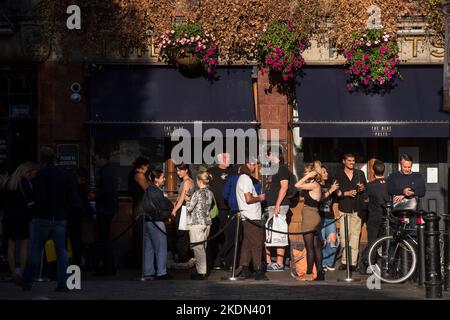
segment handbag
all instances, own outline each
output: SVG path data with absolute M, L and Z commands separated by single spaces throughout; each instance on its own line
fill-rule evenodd
M 215 198 L 213 194 L 213 202 L 214 204 L 210 211 L 210 218 L 212 219 L 216 218 L 219 214 L 219 210 Z

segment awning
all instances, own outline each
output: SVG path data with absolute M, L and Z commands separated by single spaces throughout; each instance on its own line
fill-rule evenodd
M 225 135 L 227 130 L 241 129 L 245 130 L 256 127 L 252 82 L 252 67 L 239 67 L 217 68 L 217 79 L 213 81 L 203 78 L 188 78 L 172 68 L 166 67 L 144 66 L 104 66 L 102 70 L 96 71 L 91 76 L 90 94 L 91 98 L 91 117 L 87 124 L 91 125 L 91 133 L 97 138 L 125 138 L 168 137 L 174 129 L 181 128 L 187 129 L 191 134 L 198 135 L 198 130 L 194 130 L 194 125 L 201 123 L 203 133 L 207 129 L 216 128 Z
M 343 69 L 334 67 L 312 67 L 306 69 L 304 78 L 300 82 L 296 89 L 299 118 L 293 121 L 293 126 L 300 126 L 300 137 L 436 137 L 449 137 L 449 112 L 443 110 L 442 95 L 442 66 L 430 66 L 422 67 L 407 66 L 400 69 L 403 80 L 398 80 L 395 87 L 390 92 L 383 95 L 368 95 L 357 92 L 350 93 L 346 87 L 346 77 Z

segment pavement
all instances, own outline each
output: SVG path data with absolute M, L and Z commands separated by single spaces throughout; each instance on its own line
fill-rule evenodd
M 425 288 L 419 288 L 413 283 L 399 284 L 395 285 L 382 283 L 379 288 L 369 289 L 367 285 L 367 277 L 355 273 L 353 278 L 359 278 L 361 281 L 351 283 L 341 282 L 337 280 L 345 278 L 345 271 L 327 271 L 325 281 L 300 282 L 291 276 L 290 269 L 280 272 L 267 272 L 269 281 L 260 281 L 252 280 L 234 281 L 228 280 L 232 273 L 220 270 L 212 272 L 207 280 L 200 281 L 190 280 L 190 273 L 194 270 L 171 270 L 175 280 L 134 281 L 131 279 L 140 276 L 139 270 L 120 270 L 116 276 L 96 277 L 86 272 L 82 273 L 81 282 L 81 289 L 67 292 L 53 292 L 57 282 L 36 282 L 31 291 L 23 291 L 11 282 L 0 282 L 0 300 L 251 300 L 374 300 L 425 299 Z M 442 300 L 450 300 L 450 292 L 444 292 Z

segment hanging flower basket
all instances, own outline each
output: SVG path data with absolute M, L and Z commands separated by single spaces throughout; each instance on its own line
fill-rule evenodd
M 214 39 L 212 35 L 204 31 L 202 26 L 192 23 L 174 25 L 172 30 L 168 30 L 160 36 L 158 46 L 160 50 L 160 60 L 177 67 L 182 72 L 192 75 L 197 75 L 205 72 L 208 76 L 212 76 L 218 63 L 218 52 L 217 47 L 214 43 Z
M 257 50 L 259 63 L 261 68 L 268 69 L 272 76 L 281 82 L 295 79 L 300 73 L 304 64 L 304 60 L 302 54 L 305 48 L 305 44 L 304 37 L 301 32 L 294 27 L 292 21 L 281 21 L 277 20 L 271 22 L 268 27 L 263 29 L 263 33 L 257 44 Z
M 399 50 L 396 41 L 391 40 L 389 35 L 381 29 L 368 30 L 362 35 L 356 36 L 352 48 L 344 52 L 346 60 L 344 65 L 346 69 L 345 73 L 348 77 L 347 82 L 348 91 L 356 91 L 360 90 L 366 93 L 381 93 L 392 89 L 395 85 L 395 77 L 402 78 L 398 68 L 400 61 L 398 54 Z

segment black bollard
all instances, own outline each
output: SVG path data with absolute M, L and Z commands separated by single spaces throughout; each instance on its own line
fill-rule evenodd
M 425 266 L 425 241 L 424 236 L 425 226 L 423 218 L 426 213 L 426 212 L 422 211 L 418 211 L 417 214 L 417 226 L 416 224 L 417 232 L 418 246 L 417 250 L 418 252 L 418 271 L 419 275 L 418 280 L 418 286 L 420 287 L 424 286 L 425 279 L 426 275 Z
M 444 232 L 444 286 L 444 291 L 450 291 L 450 215 L 446 214 L 442 214 L 445 227 Z
M 425 253 L 426 271 L 425 285 L 426 291 L 426 298 L 442 298 L 442 292 L 441 270 L 440 261 L 439 232 L 439 222 L 440 218 L 434 212 L 430 212 L 425 217 L 425 233 L 426 255 Z

